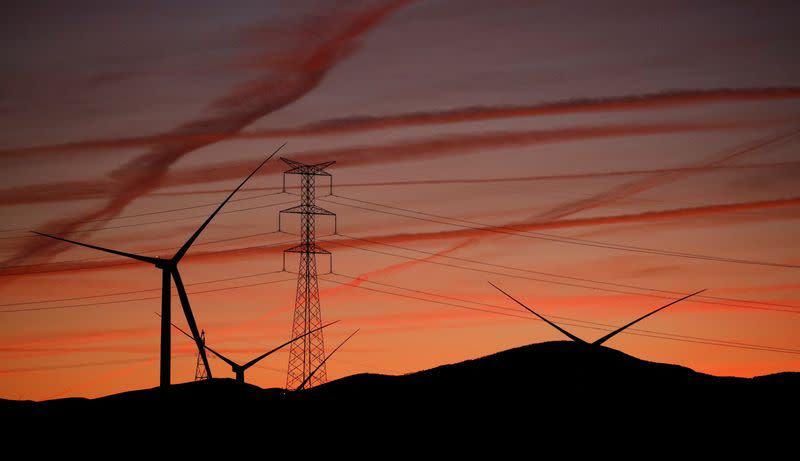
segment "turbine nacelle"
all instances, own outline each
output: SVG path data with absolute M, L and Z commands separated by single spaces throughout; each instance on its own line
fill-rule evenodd
M 155 267 L 164 270 L 173 270 L 177 268 L 177 262 L 170 259 L 157 258 L 157 260 L 154 264 Z

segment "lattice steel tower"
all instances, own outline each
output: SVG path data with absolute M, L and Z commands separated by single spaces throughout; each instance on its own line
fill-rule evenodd
M 334 217 L 334 230 L 336 226 L 336 214 L 315 205 L 315 176 L 328 176 L 331 180 L 330 188 L 332 193 L 332 176 L 325 169 L 336 162 L 333 161 L 307 165 L 284 158 L 280 158 L 291 167 L 284 173 L 283 190 L 286 190 L 286 174 L 296 174 L 301 176 L 301 204 L 297 206 L 280 211 L 278 229 L 282 230 L 280 216 L 284 213 L 300 214 L 300 245 L 284 250 L 284 271 L 285 269 L 285 253 L 300 253 L 295 306 L 293 317 L 292 337 L 297 337 L 322 326 L 322 318 L 319 294 L 316 254 L 330 254 L 330 252 L 317 245 L 315 239 L 315 215 L 329 215 Z M 324 362 L 325 356 L 323 334 L 321 329 L 291 344 L 290 350 L 286 385 L 286 389 L 296 389 L 316 367 L 322 365 L 305 386 L 312 387 L 326 382 L 327 378 Z
M 198 351 L 196 363 L 195 377 L 195 381 L 203 380 L 208 379 L 205 366 L 201 356 Z M 205 343 L 205 334 L 203 329 L 201 335 L 201 341 L 204 346 Z

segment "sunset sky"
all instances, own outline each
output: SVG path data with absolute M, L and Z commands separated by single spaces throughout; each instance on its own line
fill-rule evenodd
M 19 400 L 102 395 L 158 385 L 160 272 L 152 266 L 31 235 L 32 229 L 125 251 L 169 258 L 251 169 L 285 141 L 281 156 L 308 163 L 332 160 L 334 194 L 316 203 L 338 214 L 338 236 L 330 219 L 318 218 L 319 243 L 333 252 L 333 274 L 327 257 L 319 257 L 323 320 L 342 320 L 324 332 L 328 350 L 357 328 L 362 330 L 327 365 L 329 380 L 361 372 L 401 374 L 563 336 L 491 288 L 489 280 L 589 341 L 687 292 L 709 289 L 650 318 L 606 344 L 642 359 L 679 364 L 710 374 L 745 376 L 800 370 L 800 189 L 800 35 L 798 2 L 667 1 L 555 2 L 511 1 L 292 1 L 178 2 L 13 1 L 5 9 L 0 80 L 0 397 Z M 285 233 L 276 233 L 278 211 L 298 203 L 297 177 L 287 176 L 288 193 L 281 193 L 283 163 L 275 158 L 264 167 L 205 230 L 180 265 L 196 318 L 212 347 L 243 363 L 289 338 L 298 260 L 287 255 L 287 272 L 282 273 L 282 250 L 298 243 L 296 216 L 285 216 Z M 285 386 L 288 352 L 283 351 L 247 371 L 247 381 L 263 387 Z M 172 381 L 193 380 L 197 350 L 182 334 L 174 331 Z M 230 367 L 212 357 L 214 376 L 231 377 Z M 176 297 L 172 317 L 182 328 L 186 325 Z M 319 180 L 318 197 L 328 193 L 327 180 Z

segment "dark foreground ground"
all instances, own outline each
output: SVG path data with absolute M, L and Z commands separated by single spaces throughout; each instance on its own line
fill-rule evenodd
M 157 388 L 126 392 L 94 399 L 72 398 L 39 402 L 0 400 L 0 417 L 20 431 L 52 427 L 111 428 L 117 425 L 140 425 L 150 429 L 165 425 L 205 427 L 202 431 L 247 425 L 266 432 L 285 432 L 298 427 L 316 427 L 322 433 L 374 430 L 433 431 L 469 427 L 476 434 L 508 430 L 547 428 L 589 428 L 610 433 L 620 428 L 659 429 L 715 431 L 721 427 L 767 427 L 786 419 L 786 427 L 795 427 L 800 407 L 800 373 L 788 372 L 748 379 L 705 375 L 681 366 L 644 361 L 606 347 L 591 347 L 572 342 L 548 342 L 525 346 L 476 359 L 400 376 L 368 374 L 352 375 L 303 392 L 293 393 L 220 379 L 173 385 L 165 392 Z

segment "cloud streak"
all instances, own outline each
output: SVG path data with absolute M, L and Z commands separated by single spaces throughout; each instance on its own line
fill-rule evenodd
M 42 229 L 56 233 L 68 233 L 76 231 L 84 221 L 108 219 L 115 216 L 135 199 L 163 185 L 169 167 L 182 157 L 203 147 L 236 134 L 255 121 L 294 102 L 315 88 L 332 68 L 355 51 L 362 36 L 397 9 L 405 5 L 408 1 L 392 1 L 351 13 L 340 9 L 326 17 L 324 22 L 330 29 L 324 32 L 309 26 L 315 24 L 300 24 L 297 30 L 305 32 L 298 48 L 290 55 L 283 56 L 285 61 L 279 72 L 271 69 L 258 78 L 242 84 L 211 103 L 204 114 L 180 125 L 165 134 L 144 154 L 123 165 L 110 174 L 112 179 L 106 191 L 107 203 L 77 217 L 47 223 Z M 3 263 L 11 265 L 36 257 L 48 257 L 63 251 L 65 247 L 54 241 L 38 240 L 27 243 Z M 196 135 L 211 132 L 218 136 L 214 139 L 199 139 Z
M 545 222 L 554 221 L 584 211 L 614 202 L 651 189 L 669 184 L 685 178 L 693 174 L 722 166 L 729 162 L 793 140 L 800 134 L 800 130 L 794 130 L 790 132 L 757 140 L 724 152 L 709 159 L 699 161 L 685 168 L 668 171 L 657 172 L 646 177 L 622 184 L 590 197 L 561 204 L 545 212 L 535 215 L 530 219 L 537 219 Z
M 350 281 L 336 287 L 324 290 L 325 294 L 330 295 L 334 294 L 345 289 L 357 287 L 370 280 L 371 277 L 379 276 L 383 276 L 405 270 L 424 262 L 430 261 L 439 257 L 448 255 L 471 245 L 475 244 L 478 240 L 474 238 L 470 238 L 438 252 L 420 259 L 409 260 L 391 265 L 369 272 L 362 273 Z
M 213 143 L 229 139 L 281 139 L 289 137 L 331 135 L 354 133 L 384 129 L 506 119 L 511 118 L 590 113 L 648 110 L 714 103 L 749 102 L 800 99 L 800 87 L 781 88 L 758 88 L 689 90 L 589 99 L 576 99 L 518 106 L 488 106 L 468 107 L 439 111 L 423 111 L 383 116 L 365 116 L 325 120 L 295 128 L 232 133 L 224 132 L 165 133 L 148 136 L 92 140 L 67 143 L 0 150 L 0 157 L 40 154 L 61 154 L 102 150 L 139 148 L 166 143 Z
M 501 226 L 474 227 L 426 232 L 389 234 L 363 237 L 382 243 L 398 243 L 428 241 L 436 241 L 465 238 L 495 237 L 513 232 L 608 225 L 664 221 L 704 216 L 723 215 L 745 211 L 786 208 L 800 206 L 800 196 L 782 199 L 724 204 L 653 211 L 632 214 L 612 215 L 575 219 L 567 219 L 548 222 L 534 221 L 516 222 Z M 230 262 L 234 260 L 281 253 L 284 248 L 264 245 L 222 250 L 195 251 L 188 253 L 185 258 L 195 261 Z M 22 267 L 3 270 L 0 275 L 11 276 L 58 273 L 80 270 L 104 270 L 114 267 L 121 268 L 140 264 L 136 262 L 129 263 L 125 262 L 98 261 L 88 262 L 66 263 L 58 267 L 43 270 Z M 363 242 L 347 239 L 326 242 L 334 245 L 338 242 L 360 246 Z M 765 219 L 761 216 L 753 219 Z
M 336 183 L 335 188 L 387 187 L 393 186 L 480 184 L 505 183 L 535 181 L 552 181 L 575 180 L 646 175 L 680 172 L 702 173 L 723 170 L 739 170 L 758 169 L 800 166 L 800 160 L 794 161 L 768 162 L 744 164 L 724 164 L 709 166 L 688 166 L 669 168 L 664 168 L 576 173 L 485 178 L 463 178 L 416 180 L 407 180 Z M 176 196 L 206 194 L 220 194 L 228 191 L 223 189 L 201 189 L 203 190 L 153 192 L 150 196 Z M 248 188 L 249 191 L 272 191 L 281 190 L 281 186 L 257 187 Z M 288 190 L 299 186 L 287 186 Z
M 312 163 L 336 158 L 339 165 L 354 166 L 384 164 L 471 154 L 488 149 L 515 148 L 541 144 L 622 137 L 644 136 L 729 130 L 772 126 L 776 123 L 797 122 L 797 119 L 788 119 L 757 121 L 660 123 L 636 124 L 611 124 L 538 130 L 510 131 L 497 131 L 477 134 L 436 137 L 409 141 L 300 152 L 292 156 L 295 160 Z M 116 181 L 103 180 L 99 181 L 75 181 L 33 185 L 0 190 L 0 205 L 28 204 L 70 200 L 100 199 L 114 193 L 118 185 Z M 249 162 L 240 161 L 223 163 L 175 172 L 165 172 L 157 187 L 186 186 L 239 178 L 247 173 L 252 166 Z M 601 173 L 600 176 L 637 174 L 636 172 Z M 591 173 L 566 176 L 583 178 L 595 176 Z M 693 169 L 713 169 L 713 165 Z M 548 176 L 544 179 L 556 179 L 562 176 Z
M 747 211 L 800 206 L 800 196 L 783 199 L 691 207 L 631 214 L 613 215 L 545 222 L 537 221 L 528 221 L 513 223 L 503 226 L 462 229 L 442 232 L 385 235 L 381 237 L 370 237 L 370 239 L 386 243 L 402 242 L 412 240 L 436 240 L 454 238 L 507 234 L 516 231 L 529 231 L 578 227 L 649 222 L 695 217 L 726 214 Z

